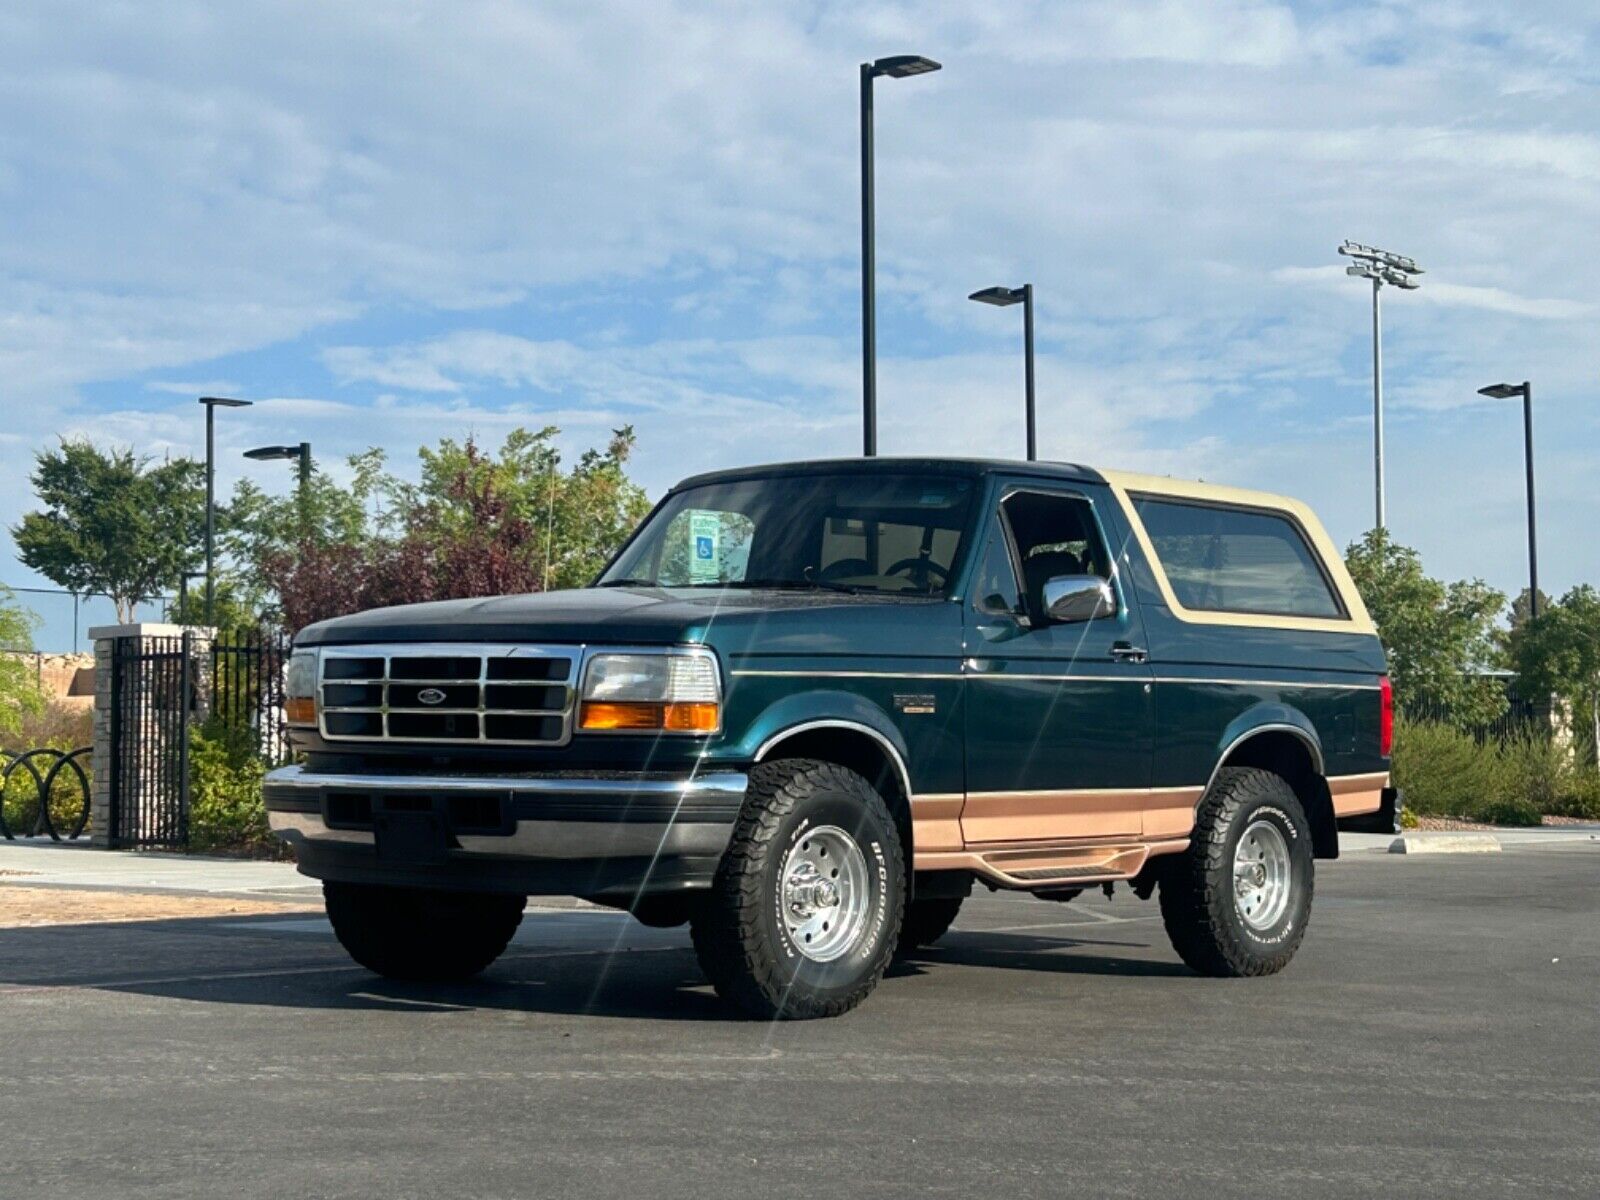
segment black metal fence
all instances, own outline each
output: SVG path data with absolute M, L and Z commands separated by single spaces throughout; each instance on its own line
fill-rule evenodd
M 278 630 L 260 629 L 213 642 L 210 655 L 211 711 L 217 717 L 252 730 L 258 755 L 269 765 L 280 765 L 290 758 L 284 711 L 285 670 L 290 648 L 289 637 Z
M 1502 742 L 1526 736 L 1551 733 L 1550 713 L 1520 693 L 1515 675 L 1497 675 L 1489 676 L 1497 682 L 1506 699 L 1506 707 L 1499 717 L 1489 722 L 1475 726 L 1468 730 L 1479 742 Z M 1457 724 L 1456 720 L 1448 705 L 1426 695 L 1407 698 L 1400 703 L 1400 714 L 1406 720 Z
M 189 727 L 195 704 L 193 636 L 186 632 L 180 636 L 120 638 L 113 642 L 110 695 L 110 815 L 109 841 L 115 847 L 182 848 L 188 841 Z
M 113 645 L 110 691 L 109 842 L 120 847 L 181 848 L 188 844 L 190 831 L 190 730 L 203 714 L 249 732 L 253 752 L 271 766 L 290 758 L 283 705 L 289 638 L 275 630 L 258 630 L 212 641 L 208 647 L 193 634 L 119 639 Z

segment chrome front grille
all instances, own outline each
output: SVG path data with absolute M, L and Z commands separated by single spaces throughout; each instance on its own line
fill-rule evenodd
M 580 647 L 512 645 L 398 644 L 324 648 L 320 654 L 318 672 L 319 728 L 328 741 L 449 744 L 562 745 L 570 738 Z

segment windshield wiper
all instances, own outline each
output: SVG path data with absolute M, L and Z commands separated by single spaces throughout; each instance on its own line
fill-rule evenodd
M 868 589 L 821 578 L 817 575 L 812 567 L 806 566 L 803 572 L 806 582 L 814 588 L 840 592 L 845 594 L 858 595 L 869 590 L 876 592 L 882 589 Z
M 609 579 L 600 581 L 594 586 L 603 588 L 610 587 L 639 586 L 644 587 L 655 587 L 660 586 L 653 580 L 634 578 L 623 578 L 619 579 Z

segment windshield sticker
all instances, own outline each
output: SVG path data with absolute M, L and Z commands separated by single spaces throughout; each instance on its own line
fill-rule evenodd
M 711 583 L 718 582 L 721 577 L 719 546 L 721 522 L 719 512 L 702 510 L 689 510 L 690 558 L 689 565 L 690 584 Z

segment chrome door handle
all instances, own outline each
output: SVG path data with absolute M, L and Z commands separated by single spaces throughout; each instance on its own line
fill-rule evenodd
M 1149 659 L 1148 651 L 1142 647 L 1135 646 L 1129 643 L 1120 642 L 1113 645 L 1111 649 L 1111 657 L 1116 661 L 1136 663 L 1144 663 Z

